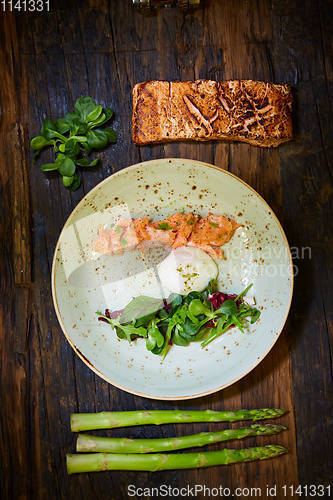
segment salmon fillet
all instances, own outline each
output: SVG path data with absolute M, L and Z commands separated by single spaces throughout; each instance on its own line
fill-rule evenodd
M 233 220 L 223 216 L 210 214 L 206 217 L 201 217 L 190 212 L 186 214 L 178 212 L 162 220 L 151 222 L 149 217 L 145 217 L 131 220 L 122 219 L 108 228 L 103 227 L 99 230 L 97 239 L 94 244 L 94 249 L 99 253 L 106 255 L 121 253 L 125 250 L 130 250 L 135 248 L 144 241 L 150 241 L 155 243 L 166 244 L 173 248 L 177 248 L 183 246 L 190 246 L 199 248 L 216 258 L 222 258 L 223 255 L 220 247 L 230 240 L 236 229 L 241 226 Z
M 290 86 L 250 80 L 233 80 L 222 82 L 207 80 L 181 82 L 151 81 L 136 84 L 133 89 L 133 114 L 132 118 L 133 142 L 140 145 L 162 142 L 186 140 L 206 141 L 213 139 L 217 140 L 240 141 L 263 147 L 276 146 L 292 139 L 292 96 Z

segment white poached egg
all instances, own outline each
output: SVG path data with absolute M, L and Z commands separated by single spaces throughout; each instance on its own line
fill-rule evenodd
M 213 258 L 203 251 L 194 247 L 183 246 L 171 251 L 171 252 L 157 267 L 159 277 L 163 288 L 169 292 L 185 295 L 192 291 L 202 292 L 211 280 L 216 278 L 218 273 L 218 268 Z

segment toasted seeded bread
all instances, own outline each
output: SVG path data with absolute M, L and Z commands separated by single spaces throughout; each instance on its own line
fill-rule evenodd
M 248 80 L 238 80 L 219 82 L 207 80 L 180 82 L 153 81 L 136 84 L 133 90 L 133 142 L 139 145 L 162 142 L 186 140 L 206 141 L 214 139 L 219 140 L 240 141 L 263 147 L 277 146 L 282 143 L 292 139 L 292 122 L 291 118 L 292 102 L 292 96 L 290 86 L 286 84 L 282 85 Z

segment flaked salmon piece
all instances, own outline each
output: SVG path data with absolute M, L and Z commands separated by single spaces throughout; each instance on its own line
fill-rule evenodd
M 155 223 L 150 223 L 146 228 L 146 230 L 149 236 L 149 240 L 154 242 L 158 242 L 164 244 L 166 244 L 172 246 L 176 237 L 176 234 L 170 229 L 171 230 L 166 229 L 162 229 L 154 226 Z M 163 224 L 164 221 L 160 221 L 159 225 Z
M 110 253 L 110 231 L 105 229 L 106 228 L 101 228 L 98 233 L 98 237 L 94 244 L 94 250 L 99 253 L 103 255 L 105 255 Z
M 182 246 L 186 246 L 192 232 L 194 226 L 198 219 L 198 216 L 191 213 L 185 214 L 178 212 L 167 218 L 166 220 L 171 226 L 173 231 L 176 232 L 176 237 L 172 246 L 173 248 L 177 248 Z
M 147 217 L 142 217 L 137 219 L 133 219 L 134 228 L 138 239 L 138 241 L 140 244 L 144 241 L 148 240 L 149 236 L 146 229 L 146 228 L 149 223 L 150 219 L 147 215 Z
M 198 248 L 203 251 L 215 258 L 220 259 L 223 257 L 223 252 L 221 248 L 217 246 L 213 246 L 208 244 L 202 244 L 194 243 L 190 240 L 189 242 L 188 240 L 187 246 L 190 246 Z
M 213 257 L 218 258 L 216 259 L 221 259 L 224 255 L 223 251 L 220 247 L 216 246 L 210 246 L 210 249 L 206 251 Z
M 217 215 L 209 214 L 209 216 L 200 218 L 196 223 L 192 231 L 188 244 L 190 246 L 198 247 L 212 255 L 221 252 L 211 247 L 220 247 L 230 240 L 239 225 L 233 220 L 221 215 Z M 210 246 L 210 249 L 206 248 Z
M 139 241 L 132 220 L 121 219 L 117 223 L 113 224 L 108 228 L 103 227 L 99 230 L 98 237 L 94 245 L 94 249 L 98 252 L 104 255 L 118 254 L 123 252 L 125 250 L 132 250 L 138 245 Z
M 152 236 L 150 237 L 156 241 L 168 244 L 174 248 L 177 248 L 182 246 L 186 246 L 188 240 L 190 236 L 195 223 L 199 217 L 191 213 L 186 214 L 178 212 L 165 219 L 150 223 L 148 226 L 147 230 Z M 162 231 L 167 234 L 153 232 L 150 228 L 154 228 L 157 231 Z M 158 239 L 156 240 L 156 235 Z

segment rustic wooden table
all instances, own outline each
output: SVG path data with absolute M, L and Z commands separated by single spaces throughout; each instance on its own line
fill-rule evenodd
M 5 499 L 122 499 L 128 496 L 127 486 L 150 487 L 165 484 L 174 487 L 199 484 L 209 487 L 261 487 L 265 499 L 266 485 L 277 486 L 277 498 L 293 498 L 290 490 L 284 497 L 282 485 L 330 484 L 333 469 L 332 444 L 332 304 L 332 129 L 331 100 L 333 71 L 329 35 L 333 30 L 329 2 L 291 0 L 202 0 L 202 8 L 188 14 L 176 9 L 164 9 L 148 18 L 135 11 L 129 0 L 50 1 L 50 12 L 12 14 L 8 11 L 1 14 L 1 81 L 0 259 L 1 273 L 0 344 L 1 348 L 1 497 Z M 296 271 L 294 298 L 289 318 L 280 339 L 266 358 L 255 370 L 233 386 L 214 395 L 182 403 L 159 402 L 137 397 L 112 387 L 97 376 L 75 355 L 62 333 L 55 316 L 50 289 L 50 275 L 53 252 L 62 226 L 83 195 L 104 178 L 116 171 L 134 163 L 159 157 L 183 157 L 205 161 L 229 170 L 254 187 L 270 204 L 282 222 L 294 252 Z M 289 446 L 289 454 L 272 461 L 182 472 L 138 473 L 111 472 L 67 477 L 64 454 L 74 451 L 74 438 L 69 427 L 70 412 L 85 411 L 174 408 L 215 409 L 267 407 L 287 407 L 291 412 L 280 420 L 290 430 L 270 440 Z M 247 78 L 291 83 L 295 98 L 295 140 L 276 149 L 261 149 L 244 144 L 202 143 L 158 145 L 151 147 L 134 147 L 131 138 L 131 89 L 136 82 L 153 79 L 193 79 L 197 78 L 224 79 Z M 89 94 L 115 111 L 114 125 L 118 135 L 118 143 L 100 154 L 102 166 L 83 173 L 83 186 L 74 194 L 63 188 L 60 177 L 44 175 L 32 162 L 28 139 L 39 132 L 41 122 L 47 115 L 55 119 L 73 107 L 76 97 Z M 216 429 L 216 425 L 194 425 L 132 428 L 131 436 L 162 436 Z M 260 438 L 247 440 L 248 445 L 267 442 Z M 129 431 L 119 430 L 112 435 L 123 436 Z M 302 246 L 311 248 L 301 255 Z

